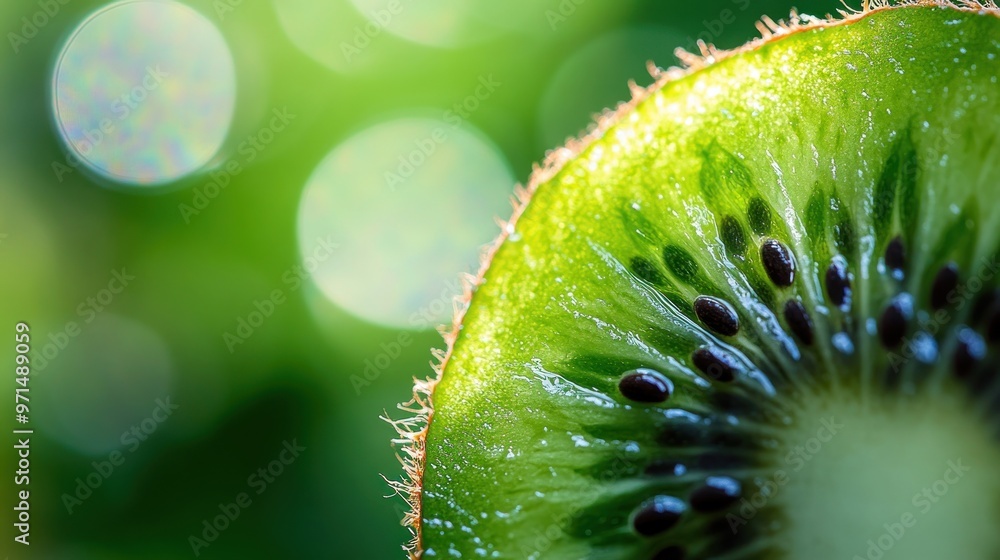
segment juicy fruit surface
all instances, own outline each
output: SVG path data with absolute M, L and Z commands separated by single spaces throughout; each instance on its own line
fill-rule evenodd
M 478 286 L 435 390 L 422 475 L 419 546 L 425 558 L 792 558 L 994 558 L 1000 556 L 1000 476 L 996 472 L 1000 396 L 996 381 L 1000 312 L 992 301 L 1000 240 L 1000 60 L 1000 19 L 989 13 L 921 6 L 879 10 L 848 23 L 802 30 L 713 64 L 653 91 L 539 187 Z

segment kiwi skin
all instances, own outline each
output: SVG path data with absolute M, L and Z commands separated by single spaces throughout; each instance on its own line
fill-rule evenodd
M 789 22 L 776 22 L 765 17 L 758 26 L 764 36 L 732 51 L 720 51 L 709 45 L 700 45 L 700 54 L 677 52 L 685 68 L 667 70 L 651 69 L 656 81 L 649 89 L 634 89 L 632 100 L 600 118 L 593 130 L 586 136 L 550 153 L 542 167 L 536 168 L 525 189 L 518 189 L 513 217 L 504 225 L 500 237 L 485 251 L 479 273 L 463 279 L 463 294 L 457 298 L 456 314 L 450 329 L 443 331 L 446 351 L 435 351 L 435 377 L 415 381 L 413 399 L 399 408 L 412 416 L 402 420 L 387 420 L 396 427 L 400 437 L 393 441 L 399 445 L 403 455 L 404 479 L 389 481 L 395 491 L 406 500 L 411 509 L 404 522 L 414 534 L 414 539 L 406 549 L 412 558 L 423 558 L 422 525 L 422 486 L 428 429 L 433 417 L 433 394 L 459 341 L 459 333 L 476 288 L 482 284 L 494 256 L 515 229 L 518 221 L 539 186 L 551 181 L 572 161 L 623 119 L 652 94 L 673 82 L 720 62 L 779 40 L 792 34 L 854 23 L 872 14 L 905 6 L 929 6 L 956 10 L 998 13 L 995 5 L 967 2 L 957 5 L 950 2 L 915 1 L 898 3 L 892 6 L 885 2 L 865 2 L 861 11 L 841 14 L 842 18 L 821 20 L 801 17 L 793 13 Z

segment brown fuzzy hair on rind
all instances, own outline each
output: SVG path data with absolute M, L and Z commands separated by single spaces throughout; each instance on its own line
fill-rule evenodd
M 463 292 L 454 298 L 454 313 L 452 325 L 438 328 L 445 342 L 445 350 L 433 349 L 433 375 L 425 379 L 414 378 L 413 396 L 410 401 L 397 406 L 410 416 L 399 420 L 390 419 L 386 412 L 381 418 L 391 424 L 398 434 L 391 442 L 402 451 L 396 455 L 403 467 L 403 477 L 396 481 L 382 476 L 396 495 L 401 496 L 409 508 L 401 523 L 412 533 L 412 540 L 403 547 L 411 560 L 420 559 L 423 555 L 421 527 L 421 498 L 427 434 L 434 415 L 433 392 L 450 358 L 463 320 L 475 290 L 481 283 L 497 251 L 510 234 L 539 186 L 551 180 L 567 164 L 600 138 L 626 114 L 666 84 L 678 80 L 723 60 L 757 48 L 795 33 L 851 23 L 880 11 L 915 6 L 933 6 L 971 12 L 989 13 L 1000 18 L 1000 10 L 994 0 L 862 0 L 862 8 L 838 10 L 839 17 L 827 14 L 824 19 L 799 13 L 793 10 L 788 20 L 775 21 L 765 15 L 755 24 L 762 36 L 732 50 L 722 50 L 698 40 L 699 53 L 691 53 L 679 48 L 674 53 L 684 66 L 662 69 L 650 63 L 648 67 L 655 83 L 645 88 L 629 83 L 632 99 L 598 116 L 585 134 L 568 140 L 566 145 L 549 152 L 541 165 L 536 164 L 525 187 L 517 187 L 512 201 L 513 215 L 508 221 L 497 220 L 502 232 L 482 253 L 478 273 L 474 275 L 465 274 L 461 277 Z

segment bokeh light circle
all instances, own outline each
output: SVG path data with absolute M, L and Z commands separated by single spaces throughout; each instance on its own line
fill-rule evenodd
M 461 292 L 457 274 L 476 270 L 482 247 L 499 233 L 495 218 L 509 215 L 514 179 L 499 150 L 468 124 L 457 126 L 441 120 L 414 117 L 385 122 L 361 131 L 334 149 L 314 170 L 301 199 L 298 214 L 298 242 L 304 270 L 329 300 L 355 315 L 383 325 L 413 329 L 432 328 L 445 321 L 452 312 L 451 296 Z
M 58 131 L 70 152 L 69 163 L 83 166 L 115 182 L 138 185 L 156 185 L 174 181 L 203 167 L 224 144 L 234 113 L 236 94 L 235 67 L 231 51 L 216 26 L 192 8 L 169 0 L 126 0 L 103 7 L 86 18 L 70 36 L 58 56 L 51 85 L 54 119 Z
M 124 433 L 138 425 L 143 432 L 141 439 L 149 438 L 173 409 L 153 414 L 157 407 L 164 409 L 164 404 L 181 406 L 172 395 L 173 367 L 169 350 L 162 337 L 144 324 L 88 306 L 86 312 L 49 333 L 35 333 L 32 382 L 38 393 L 37 406 L 46 413 L 32 416 L 43 432 L 67 447 L 89 455 L 98 455 L 133 445 L 130 437 L 123 443 Z

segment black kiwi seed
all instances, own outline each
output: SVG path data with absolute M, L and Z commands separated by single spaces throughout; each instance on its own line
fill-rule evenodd
M 807 346 L 813 344 L 813 323 L 807 311 L 802 303 L 797 300 L 789 300 L 786 304 L 784 310 L 784 315 L 787 323 L 792 331 L 801 342 Z
M 670 380 L 655 370 L 644 368 L 639 368 L 625 373 L 619 382 L 619 389 L 623 396 L 633 401 L 645 403 L 657 403 L 666 401 L 672 393 L 673 386 Z
M 684 548 L 675 545 L 659 550 L 652 558 L 652 560 L 685 560 L 686 554 Z
M 663 251 L 663 258 L 666 265 L 672 274 L 680 280 L 686 282 L 690 282 L 694 280 L 698 272 L 698 266 L 696 262 L 687 251 L 676 245 L 667 245 Z
M 931 290 L 931 305 L 936 310 L 943 309 L 948 303 L 948 295 L 957 288 L 959 280 L 959 273 L 956 263 L 948 263 L 940 269 L 934 279 Z
M 759 197 L 754 197 L 750 202 L 748 208 L 748 220 L 753 231 L 758 235 L 765 235 L 771 232 L 771 211 L 766 202 Z
M 745 254 L 747 246 L 746 238 L 742 227 L 736 218 L 732 216 L 726 216 L 721 223 L 721 239 L 729 254 L 741 257 Z
M 889 243 L 886 248 L 885 255 L 885 262 L 886 266 L 897 274 L 901 274 L 905 266 L 905 259 L 906 255 L 904 246 L 900 236 L 896 236 Z
M 727 303 L 720 299 L 708 296 L 699 296 L 694 303 L 694 311 L 699 320 L 715 333 L 725 336 L 735 336 L 739 330 L 739 319 L 734 309 Z
M 773 239 L 768 239 L 763 244 L 761 248 L 761 257 L 766 271 L 769 277 L 774 284 L 780 287 L 786 287 L 791 286 L 794 280 L 795 268 L 795 262 L 788 248 L 781 243 Z
M 682 500 L 669 496 L 657 496 L 639 508 L 633 519 L 633 526 L 636 532 L 646 537 L 657 535 L 670 529 L 676 525 L 686 508 Z
M 833 304 L 838 307 L 842 307 L 847 303 L 851 293 L 851 285 L 844 264 L 841 260 L 837 259 L 831 263 L 826 272 L 826 282 L 827 294 Z
M 957 336 L 958 340 L 958 344 L 953 359 L 953 365 L 956 375 L 960 377 L 966 377 L 972 373 L 985 356 L 986 352 L 985 344 L 981 336 L 970 328 L 961 328 Z
M 901 293 L 894 298 L 886 308 L 879 320 L 878 327 L 880 339 L 883 345 L 888 348 L 895 348 L 901 344 L 906 333 L 908 323 L 912 316 L 913 310 L 912 296 L 907 293 Z
M 692 357 L 692 361 L 696 367 L 710 379 L 721 382 L 730 382 L 734 380 L 735 376 L 735 368 L 728 357 L 716 351 L 706 348 L 700 348 L 693 353 Z
M 689 500 L 693 510 L 700 512 L 716 512 L 727 508 L 739 501 L 742 495 L 742 488 L 739 482 L 729 477 L 717 477 L 708 477 L 704 484 L 693 491 Z

